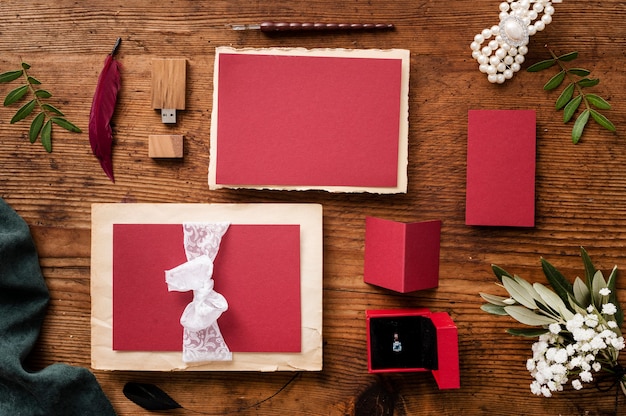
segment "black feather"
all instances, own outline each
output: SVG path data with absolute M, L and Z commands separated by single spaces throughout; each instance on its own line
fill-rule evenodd
M 175 401 L 166 393 L 154 384 L 131 382 L 125 384 L 123 391 L 124 395 L 131 401 L 145 409 L 153 411 L 178 409 L 183 407 Z

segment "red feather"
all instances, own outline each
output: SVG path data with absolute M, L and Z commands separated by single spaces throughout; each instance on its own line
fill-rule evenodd
M 90 114 L 89 125 L 89 137 L 91 146 L 93 153 L 99 160 L 102 168 L 108 177 L 114 182 L 112 162 L 112 145 L 113 139 L 112 134 L 111 121 L 114 112 L 121 81 L 120 72 L 120 63 L 113 58 L 121 41 L 121 38 L 117 40 L 114 48 L 105 60 L 103 69 L 99 76 L 98 83 L 94 95 Z

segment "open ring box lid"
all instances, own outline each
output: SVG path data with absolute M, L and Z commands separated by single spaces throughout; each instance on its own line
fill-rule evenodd
M 440 389 L 452 389 L 460 387 L 460 382 L 458 352 L 458 335 L 456 326 L 448 314 L 444 312 L 432 312 L 426 308 L 416 309 L 372 310 L 366 310 L 368 359 L 368 372 L 373 373 L 400 372 L 420 372 L 431 371 Z M 400 351 L 393 347 L 394 338 L 401 342 L 402 347 Z

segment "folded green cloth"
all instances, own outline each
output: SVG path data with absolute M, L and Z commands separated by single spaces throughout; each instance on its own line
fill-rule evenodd
M 100 416 L 115 415 L 113 408 L 94 376 L 88 369 L 61 364 L 54 364 L 40 371 L 31 372 L 23 367 L 23 363 L 37 339 L 44 319 L 49 298 L 49 293 L 41 272 L 36 251 L 28 226 L 10 206 L 0 198 L 0 415 L 49 416 L 95 415 Z

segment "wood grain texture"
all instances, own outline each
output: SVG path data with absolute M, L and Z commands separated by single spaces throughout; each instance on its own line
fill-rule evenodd
M 576 392 L 568 390 L 550 399 L 534 397 L 529 390 L 530 377 L 524 367 L 532 341 L 510 337 L 503 331 L 514 322 L 481 313 L 478 291 L 495 291 L 489 264 L 496 263 L 530 280 L 544 281 L 538 258 L 545 256 L 571 278 L 582 273 L 578 246 L 585 246 L 598 266 L 607 271 L 615 264 L 626 269 L 626 76 L 622 70 L 626 59 L 626 5 L 616 0 L 559 3 L 548 29 L 532 37 L 527 63 L 547 58 L 544 43 L 558 52 L 580 51 L 577 66 L 588 68 L 603 81 L 594 89 L 615 107 L 606 113 L 619 130 L 613 134 L 591 123 L 579 145 L 571 145 L 570 130 L 553 107 L 558 93 L 541 90 L 549 74 L 519 73 L 504 85 L 490 85 L 471 57 L 469 45 L 476 33 L 498 22 L 498 1 L 489 0 L 444 2 L 432 0 L 306 1 L 174 0 L 157 4 L 147 1 L 3 0 L 0 10 L 0 72 L 16 69 L 22 59 L 32 65 L 31 74 L 54 94 L 53 99 L 70 120 L 86 131 L 93 92 L 104 59 L 119 36 L 123 39 L 117 57 L 122 64 L 122 86 L 114 119 L 113 161 L 117 183 L 109 182 L 91 153 L 87 133 L 75 134 L 53 129 L 53 153 L 47 154 L 39 143 L 28 143 L 28 123 L 8 124 L 16 108 L 0 108 L 0 194 L 31 226 L 51 296 L 50 310 L 29 364 L 37 368 L 60 362 L 89 367 L 90 207 L 93 202 L 316 202 L 324 205 L 324 371 L 301 374 L 276 396 L 255 406 L 282 388 L 293 376 L 289 373 L 203 373 L 95 372 L 119 415 L 146 414 L 122 396 L 125 381 L 155 382 L 184 406 L 210 414 L 313 415 L 386 414 L 404 415 L 614 415 L 612 395 L 600 396 L 592 387 Z M 216 46 L 277 47 L 405 48 L 411 50 L 408 193 L 391 196 L 243 190 L 208 190 L 207 181 L 214 50 Z M 467 111 L 471 109 L 536 109 L 537 115 L 536 227 L 527 230 L 464 226 Z M 425 373 L 374 376 L 367 373 L 364 310 L 373 308 L 425 307 L 449 313 L 458 325 L 462 389 L 440 392 L 431 376 Z M 366 215 L 401 221 L 442 220 L 440 288 L 403 295 L 363 284 L 364 223 Z M 174 57 L 187 58 L 186 110 L 179 112 L 177 126 L 165 126 L 151 104 L 151 60 Z M 266 35 L 258 31 L 232 31 L 227 25 L 268 21 L 353 21 L 394 23 L 396 31 Z M 184 134 L 185 159 L 173 161 L 148 158 L 148 134 Z M 619 296 L 626 300 L 626 282 L 618 282 Z M 620 414 L 626 414 L 626 399 L 619 397 Z M 2 97 L 11 87 L 0 84 Z

